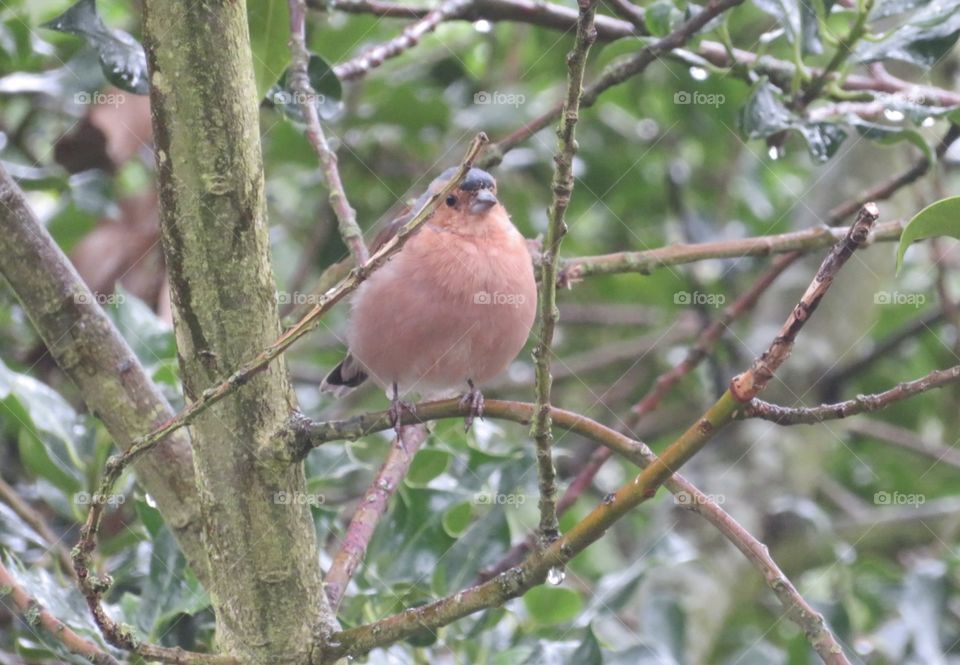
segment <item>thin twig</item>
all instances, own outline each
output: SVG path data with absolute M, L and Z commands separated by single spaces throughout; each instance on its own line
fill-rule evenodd
M 850 227 L 832 227 L 821 226 L 794 232 L 734 240 L 692 244 L 678 243 L 650 250 L 634 252 L 620 252 L 603 255 L 573 258 L 564 261 L 559 278 L 564 285 L 572 284 L 585 277 L 630 272 L 649 274 L 656 269 L 704 260 L 770 255 L 812 250 L 831 246 L 848 233 Z M 894 221 L 877 225 L 866 238 L 864 244 L 882 241 L 897 241 L 900 237 L 906 222 Z
M 333 69 L 334 74 L 341 80 L 352 80 L 364 76 L 390 58 L 395 57 L 416 46 L 424 36 L 435 30 L 440 23 L 465 14 L 473 6 L 474 0 L 447 0 L 428 12 L 424 16 L 404 29 L 401 35 L 370 49 L 346 62 L 336 65 Z
M 869 236 L 871 229 L 879 216 L 879 211 L 875 203 L 867 203 L 861 210 L 856 221 L 842 241 L 836 245 L 824 261 L 811 283 L 767 351 L 755 361 L 751 368 L 734 378 L 731 382 L 729 390 L 739 403 L 748 403 L 762 390 L 791 352 L 797 334 L 818 306 L 839 270 L 856 250 L 862 246 Z
M 618 63 L 607 68 L 596 81 L 584 89 L 580 102 L 581 109 L 592 106 L 604 91 L 639 74 L 659 58 L 673 50 L 682 46 L 712 20 L 724 12 L 742 3 L 744 0 L 709 0 L 697 14 L 679 26 L 670 34 L 646 46 L 635 54 Z M 563 111 L 565 102 L 556 105 L 548 111 L 525 125 L 505 138 L 493 144 L 482 164 L 485 168 L 498 164 L 507 152 L 558 119 Z
M 92 496 L 87 519 L 81 530 L 80 541 L 72 552 L 73 562 L 82 591 L 98 625 L 110 643 L 129 650 L 138 650 L 141 646 L 128 628 L 119 625 L 108 616 L 101 603 L 102 594 L 110 585 L 109 577 L 90 575 L 90 560 L 96 547 L 96 539 L 104 509 L 113 486 L 127 466 L 175 431 L 189 424 L 207 408 L 223 399 L 245 383 L 298 340 L 317 326 L 321 317 L 332 307 L 353 291 L 374 271 L 386 262 L 389 257 L 399 251 L 412 233 L 430 217 L 441 200 L 460 183 L 488 140 L 482 132 L 472 142 L 456 174 L 437 192 L 430 196 L 421 209 L 400 229 L 396 235 L 376 252 L 363 267 L 354 268 L 347 277 L 320 297 L 319 301 L 299 322 L 289 329 L 271 345 L 238 369 L 225 381 L 202 392 L 199 398 L 173 418 L 148 435 L 139 439 L 122 455 L 111 457 L 106 463 L 99 491 Z M 161 656 L 150 653 L 153 658 L 161 660 Z
M 797 104 L 798 108 L 805 108 L 818 97 L 828 83 L 836 74 L 852 53 L 855 45 L 863 37 L 867 30 L 866 23 L 873 5 L 873 0 L 862 0 L 855 20 L 846 38 L 841 38 L 833 56 L 824 69 L 816 75 L 799 98 Z
M 394 441 L 383 465 L 361 499 L 352 517 L 343 540 L 324 579 L 325 589 L 331 606 L 334 611 L 338 608 L 349 583 L 364 557 L 368 545 L 378 523 L 386 512 L 389 501 L 405 478 L 413 459 L 421 445 L 427 440 L 429 433 L 425 425 L 402 426 L 399 436 Z
M 901 383 L 895 387 L 880 393 L 868 395 L 859 395 L 852 399 L 832 404 L 825 404 L 813 407 L 789 407 L 777 405 L 757 399 L 750 401 L 737 415 L 738 419 L 757 418 L 771 421 L 781 425 L 813 424 L 829 420 L 839 419 L 862 413 L 877 411 L 891 404 L 924 392 L 960 381 L 960 364 L 947 369 L 934 371 L 916 380 Z
M 61 643 L 67 650 L 86 659 L 95 665 L 119 665 L 119 661 L 93 642 L 79 635 L 47 610 L 34 598 L 27 593 L 8 569 L 0 561 L 0 599 L 9 598 L 20 613 L 27 624 L 33 628 L 40 628 Z
M 329 144 L 320 122 L 316 103 L 317 95 L 310 82 L 308 72 L 310 54 L 306 44 L 305 20 L 306 6 L 304 0 L 289 0 L 290 25 L 291 75 L 290 85 L 306 123 L 306 135 L 318 156 L 329 190 L 329 202 L 337 218 L 340 235 L 353 257 L 355 265 L 362 266 L 367 262 L 369 255 L 361 230 L 356 220 L 356 212 L 349 202 L 339 173 L 337 156 Z
M 862 437 L 870 437 L 925 457 L 937 463 L 942 463 L 955 469 L 960 469 L 960 451 L 953 447 L 921 437 L 914 431 L 882 421 L 866 419 L 858 419 L 847 423 L 846 431 Z
M 579 13 L 561 4 L 540 2 L 533 0 L 474 0 L 458 16 L 451 16 L 449 20 L 477 21 L 482 20 L 526 23 L 566 32 L 575 30 Z M 380 17 L 411 19 L 422 19 L 432 10 L 427 6 L 417 6 L 381 0 L 332 0 L 328 3 L 324 0 L 307 0 L 310 8 L 329 9 L 354 14 L 369 14 Z M 647 32 L 639 29 L 627 22 L 609 16 L 597 16 L 595 21 L 599 40 L 605 42 L 627 37 L 643 35 Z
M 647 33 L 644 10 L 629 0 L 606 0 L 616 14 L 633 25 L 641 32 Z
M 559 534 L 556 507 L 556 473 L 552 457 L 553 432 L 550 416 L 552 377 L 550 372 L 553 337 L 559 314 L 556 301 L 557 279 L 560 246 L 567 230 L 565 216 L 574 188 L 573 161 L 576 151 L 575 130 L 579 117 L 579 107 L 586 64 L 590 49 L 596 38 L 594 19 L 596 10 L 594 0 L 579 0 L 580 19 L 574 44 L 567 57 L 568 73 L 567 93 L 557 133 L 557 144 L 554 157 L 555 167 L 552 182 L 552 199 L 548 211 L 549 222 L 544 245 L 545 249 L 540 264 L 540 282 L 539 305 L 541 323 L 537 343 L 533 353 L 535 368 L 536 417 L 531 428 L 531 436 L 536 442 L 538 468 L 540 521 L 539 535 L 544 546 L 553 541 Z

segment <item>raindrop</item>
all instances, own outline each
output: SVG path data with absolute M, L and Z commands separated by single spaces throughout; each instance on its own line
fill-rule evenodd
M 556 586 L 561 584 L 565 578 L 565 572 L 563 568 L 559 567 L 551 567 L 547 574 L 547 581 L 552 585 Z
M 152 508 L 156 508 L 157 506 L 156 502 L 153 497 L 149 494 L 145 494 L 145 500 L 148 506 Z
M 692 66 L 689 70 L 691 77 L 698 81 L 704 81 L 708 78 L 709 74 L 707 70 L 701 67 L 696 66 Z
M 771 160 L 777 160 L 782 158 L 783 154 L 782 150 L 777 146 L 770 146 L 768 149 L 768 155 Z
M 479 20 L 474 23 L 474 27 L 477 32 L 484 33 L 488 33 L 492 31 L 492 26 L 490 22 L 486 20 Z
M 932 127 L 935 123 L 936 122 L 935 118 L 931 117 L 927 117 L 922 120 L 921 125 L 922 126 L 927 128 Z
M 892 109 L 884 109 L 884 115 L 888 120 L 897 122 L 902 121 L 905 117 L 904 113 L 900 111 Z

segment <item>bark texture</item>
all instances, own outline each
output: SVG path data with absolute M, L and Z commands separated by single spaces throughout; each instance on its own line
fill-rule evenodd
M 151 94 L 161 200 L 163 244 L 169 270 L 176 333 L 185 392 L 191 401 L 280 336 L 266 222 L 258 111 L 244 2 L 205 1 L 190 3 L 149 0 L 145 4 L 145 45 L 151 72 Z M 330 617 L 321 584 L 314 524 L 305 497 L 303 466 L 283 459 L 277 435 L 295 404 L 282 357 L 227 398 L 201 413 L 191 427 L 203 530 L 210 563 L 209 588 L 217 617 L 219 648 L 246 663 L 308 663 L 316 637 Z

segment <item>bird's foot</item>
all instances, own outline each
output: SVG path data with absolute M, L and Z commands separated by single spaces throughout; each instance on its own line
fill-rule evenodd
M 475 418 L 483 418 L 485 399 L 481 391 L 475 385 L 472 380 L 468 379 L 469 391 L 462 396 L 460 400 L 460 405 L 461 409 L 469 409 L 464 419 L 465 432 L 469 432 Z
M 398 441 L 401 447 L 403 446 L 403 440 L 401 436 L 401 423 L 404 412 L 412 416 L 416 416 L 416 407 L 414 403 L 406 400 L 400 400 L 398 392 L 397 385 L 393 384 L 393 394 L 388 412 L 389 419 Z

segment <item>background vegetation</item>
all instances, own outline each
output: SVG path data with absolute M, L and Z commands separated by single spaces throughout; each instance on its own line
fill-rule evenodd
M 643 73 L 605 91 L 581 114 L 563 259 L 692 243 L 728 241 L 852 223 L 859 203 L 876 198 L 883 223 L 905 219 L 957 189 L 950 113 L 960 102 L 955 91 L 960 5 L 956 0 L 756 1 L 724 12 L 688 43 L 660 55 Z M 852 663 L 960 663 L 958 385 L 953 383 L 870 414 L 793 428 L 754 418 L 726 428 L 684 468 L 684 475 L 764 543 L 806 600 L 822 613 Z M 0 158 L 175 410 L 185 406 L 159 232 L 152 134 L 137 44 L 85 26 L 78 37 L 44 25 L 71 5 L 58 0 L 9 0 L 0 7 Z M 481 129 L 498 143 L 563 100 L 578 8 L 571 3 L 536 5 L 524 13 L 505 0 L 445 1 L 451 18 L 378 67 L 354 59 L 417 20 L 374 0 L 331 0 L 309 8 L 308 43 L 322 126 L 339 159 L 339 172 L 367 240 L 444 168 L 458 163 L 470 139 Z M 371 653 L 373 663 L 698 663 L 798 665 L 818 660 L 803 632 L 789 620 L 757 570 L 710 525 L 663 491 L 623 519 L 566 567 L 565 576 L 506 603 Z M 640 419 L 630 410 L 776 258 L 738 256 L 561 281 L 552 402 L 643 440 L 658 453 L 692 423 L 769 344 L 829 249 L 808 247 L 726 330 L 714 348 Z M 439 420 L 392 496 L 337 615 L 347 629 L 463 590 L 538 527 L 536 450 L 526 426 L 488 417 L 465 436 L 460 420 Z M 47 351 L 11 289 L 0 286 L 0 555 L 20 585 L 61 621 L 108 650 L 65 566 L 115 441 Z M 960 363 L 960 264 L 954 239 L 934 239 L 914 246 L 896 275 L 896 242 L 877 242 L 853 255 L 764 397 L 789 407 L 813 406 L 877 392 Z M 251 0 L 253 56 L 258 86 L 270 245 L 281 316 L 293 324 L 330 282 L 320 275 L 348 255 L 290 85 L 272 88 L 289 62 L 287 4 Z M 114 578 L 105 607 L 146 641 L 198 651 L 214 651 L 215 613 L 154 501 L 128 472 L 111 497 L 94 561 Z M 321 446 L 306 457 L 307 493 L 284 499 L 309 503 L 327 570 L 354 512 L 392 445 L 386 433 Z M 348 308 L 340 305 L 285 356 L 301 411 L 314 419 L 336 419 L 386 407 L 376 388 L 337 402 L 317 393 L 317 383 L 341 355 Z M 493 172 L 513 221 L 531 240 L 546 233 L 556 141 L 553 122 L 513 146 Z M 704 10 L 683 0 L 646 2 L 636 28 L 624 0 L 597 4 L 599 36 L 586 66 L 586 84 Z M 0 663 L 83 662 L 4 597 L 0 599 Z M 639 470 L 615 454 L 560 519 L 564 533 Z M 562 492 L 590 461 L 596 444 L 557 425 L 554 456 Z M 486 396 L 533 402 L 534 362 L 526 351 Z M 141 38 L 139 3 L 101 0 L 95 8 L 107 26 Z M 566 12 L 560 25 L 537 25 L 545 6 Z

